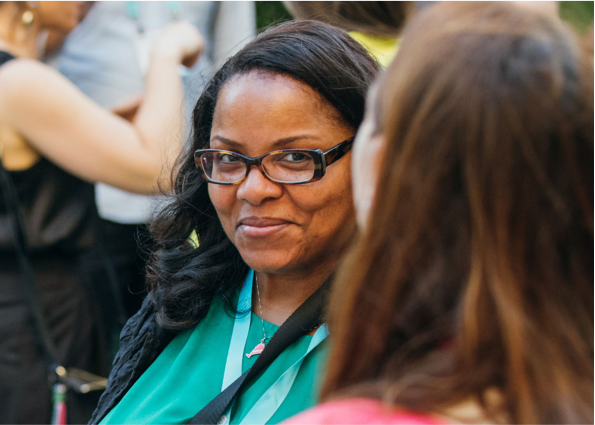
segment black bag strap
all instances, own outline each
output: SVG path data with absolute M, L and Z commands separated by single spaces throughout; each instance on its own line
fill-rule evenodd
M 4 201 L 11 224 L 13 232 L 14 244 L 18 262 L 23 274 L 24 285 L 23 286 L 34 318 L 34 322 L 38 332 L 44 354 L 52 373 L 55 372 L 60 365 L 58 352 L 49 333 L 42 309 L 38 293 L 36 289 L 34 270 L 29 255 L 30 250 L 24 230 L 23 224 L 19 209 L 19 203 L 15 186 L 10 176 L 4 167 L 2 161 L 2 152 L 0 152 L 0 177 Z
M 278 330 L 250 369 L 243 374 L 216 397 L 191 419 L 186 423 L 191 424 L 216 424 L 224 413 L 236 395 L 245 385 L 256 377 L 272 363 L 284 350 L 301 336 L 322 324 L 322 314 L 328 290 L 329 283 L 325 282 L 322 286 L 313 293 L 283 324 Z
M 62 381 L 68 387 L 79 393 L 85 393 L 96 390 L 100 390 L 106 387 L 107 379 L 75 368 L 66 368 L 61 365 L 59 354 L 50 334 L 43 312 L 41 301 L 38 293 L 34 271 L 30 256 L 30 248 L 27 240 L 19 207 L 19 202 L 16 188 L 8 172 L 3 165 L 2 147 L 0 144 L 0 183 L 5 205 L 11 224 L 16 255 L 23 277 L 24 282 L 23 286 L 28 303 L 31 310 L 43 353 L 49 368 L 50 376 Z

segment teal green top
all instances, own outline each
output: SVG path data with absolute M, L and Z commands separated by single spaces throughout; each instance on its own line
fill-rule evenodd
M 105 424 L 141 423 L 146 424 L 182 424 L 189 420 L 221 392 L 226 361 L 235 318 L 225 311 L 222 298 L 215 298 L 208 314 L 195 328 L 179 333 L 118 403 L 100 423 Z M 267 423 L 278 423 L 316 404 L 322 369 L 326 355 L 328 342 L 325 340 L 306 357 L 286 398 Z M 230 424 L 238 424 L 270 386 L 307 351 L 312 336 L 305 335 L 284 350 L 258 379 L 250 385 L 236 398 L 231 415 Z M 250 353 L 263 337 L 262 320 L 251 312 L 252 317 L 244 354 Z M 253 355 L 250 359 L 243 355 L 242 373 L 251 367 L 258 357 Z M 264 321 L 267 336 L 272 336 L 279 326 Z

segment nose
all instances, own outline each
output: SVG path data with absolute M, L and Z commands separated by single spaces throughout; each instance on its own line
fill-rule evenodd
M 253 165 L 250 170 L 246 178 L 240 185 L 237 192 L 237 198 L 248 202 L 253 205 L 260 205 L 266 200 L 279 198 L 283 192 L 283 188 L 281 184 L 269 180 L 258 167 Z

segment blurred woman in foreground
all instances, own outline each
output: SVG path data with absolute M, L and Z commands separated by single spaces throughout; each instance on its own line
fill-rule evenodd
M 53 69 L 37 61 L 39 39 L 43 31 L 54 30 L 68 33 L 79 23 L 85 8 L 83 2 L 0 2 L 0 159 L 2 163 L 2 188 L 0 192 L 0 368 L 0 423 L 48 423 L 50 414 L 50 378 L 56 368 L 53 363 L 101 374 L 101 340 L 94 311 L 97 307 L 90 299 L 89 282 L 106 274 L 94 225 L 97 219 L 92 182 L 100 181 L 130 191 L 145 193 L 155 192 L 162 168 L 179 153 L 183 136 L 182 95 L 181 80 L 177 73 L 180 61 L 196 59 L 202 48 L 201 36 L 188 24 L 181 23 L 169 28 L 154 48 L 146 85 L 145 99 L 133 121 L 129 122 L 96 105 Z M 48 362 L 44 355 L 42 340 L 53 342 L 54 359 Z M 37 308 L 33 307 L 31 292 L 38 295 Z M 88 417 L 68 418 L 76 422 L 87 421 Z M 24 234 L 22 248 L 18 233 Z M 48 330 L 44 339 L 43 322 Z M 109 278 L 100 283 L 108 285 Z
M 328 402 L 294 419 L 289 423 L 441 423 L 448 422 L 569 423 L 593 423 L 593 56 L 580 48 L 578 41 L 558 20 L 507 4 L 465 4 L 440 4 L 419 14 L 405 31 L 400 53 L 370 96 L 366 118 L 355 143 L 353 161 L 355 200 L 361 237 L 339 271 L 331 304 L 330 326 L 333 338 L 322 399 Z

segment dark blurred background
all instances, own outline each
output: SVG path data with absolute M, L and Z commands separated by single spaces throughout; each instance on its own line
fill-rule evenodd
M 286 21 L 292 19 L 290 15 L 283 5 L 282 1 L 255 1 L 256 9 L 256 25 L 259 31 L 274 23 Z

